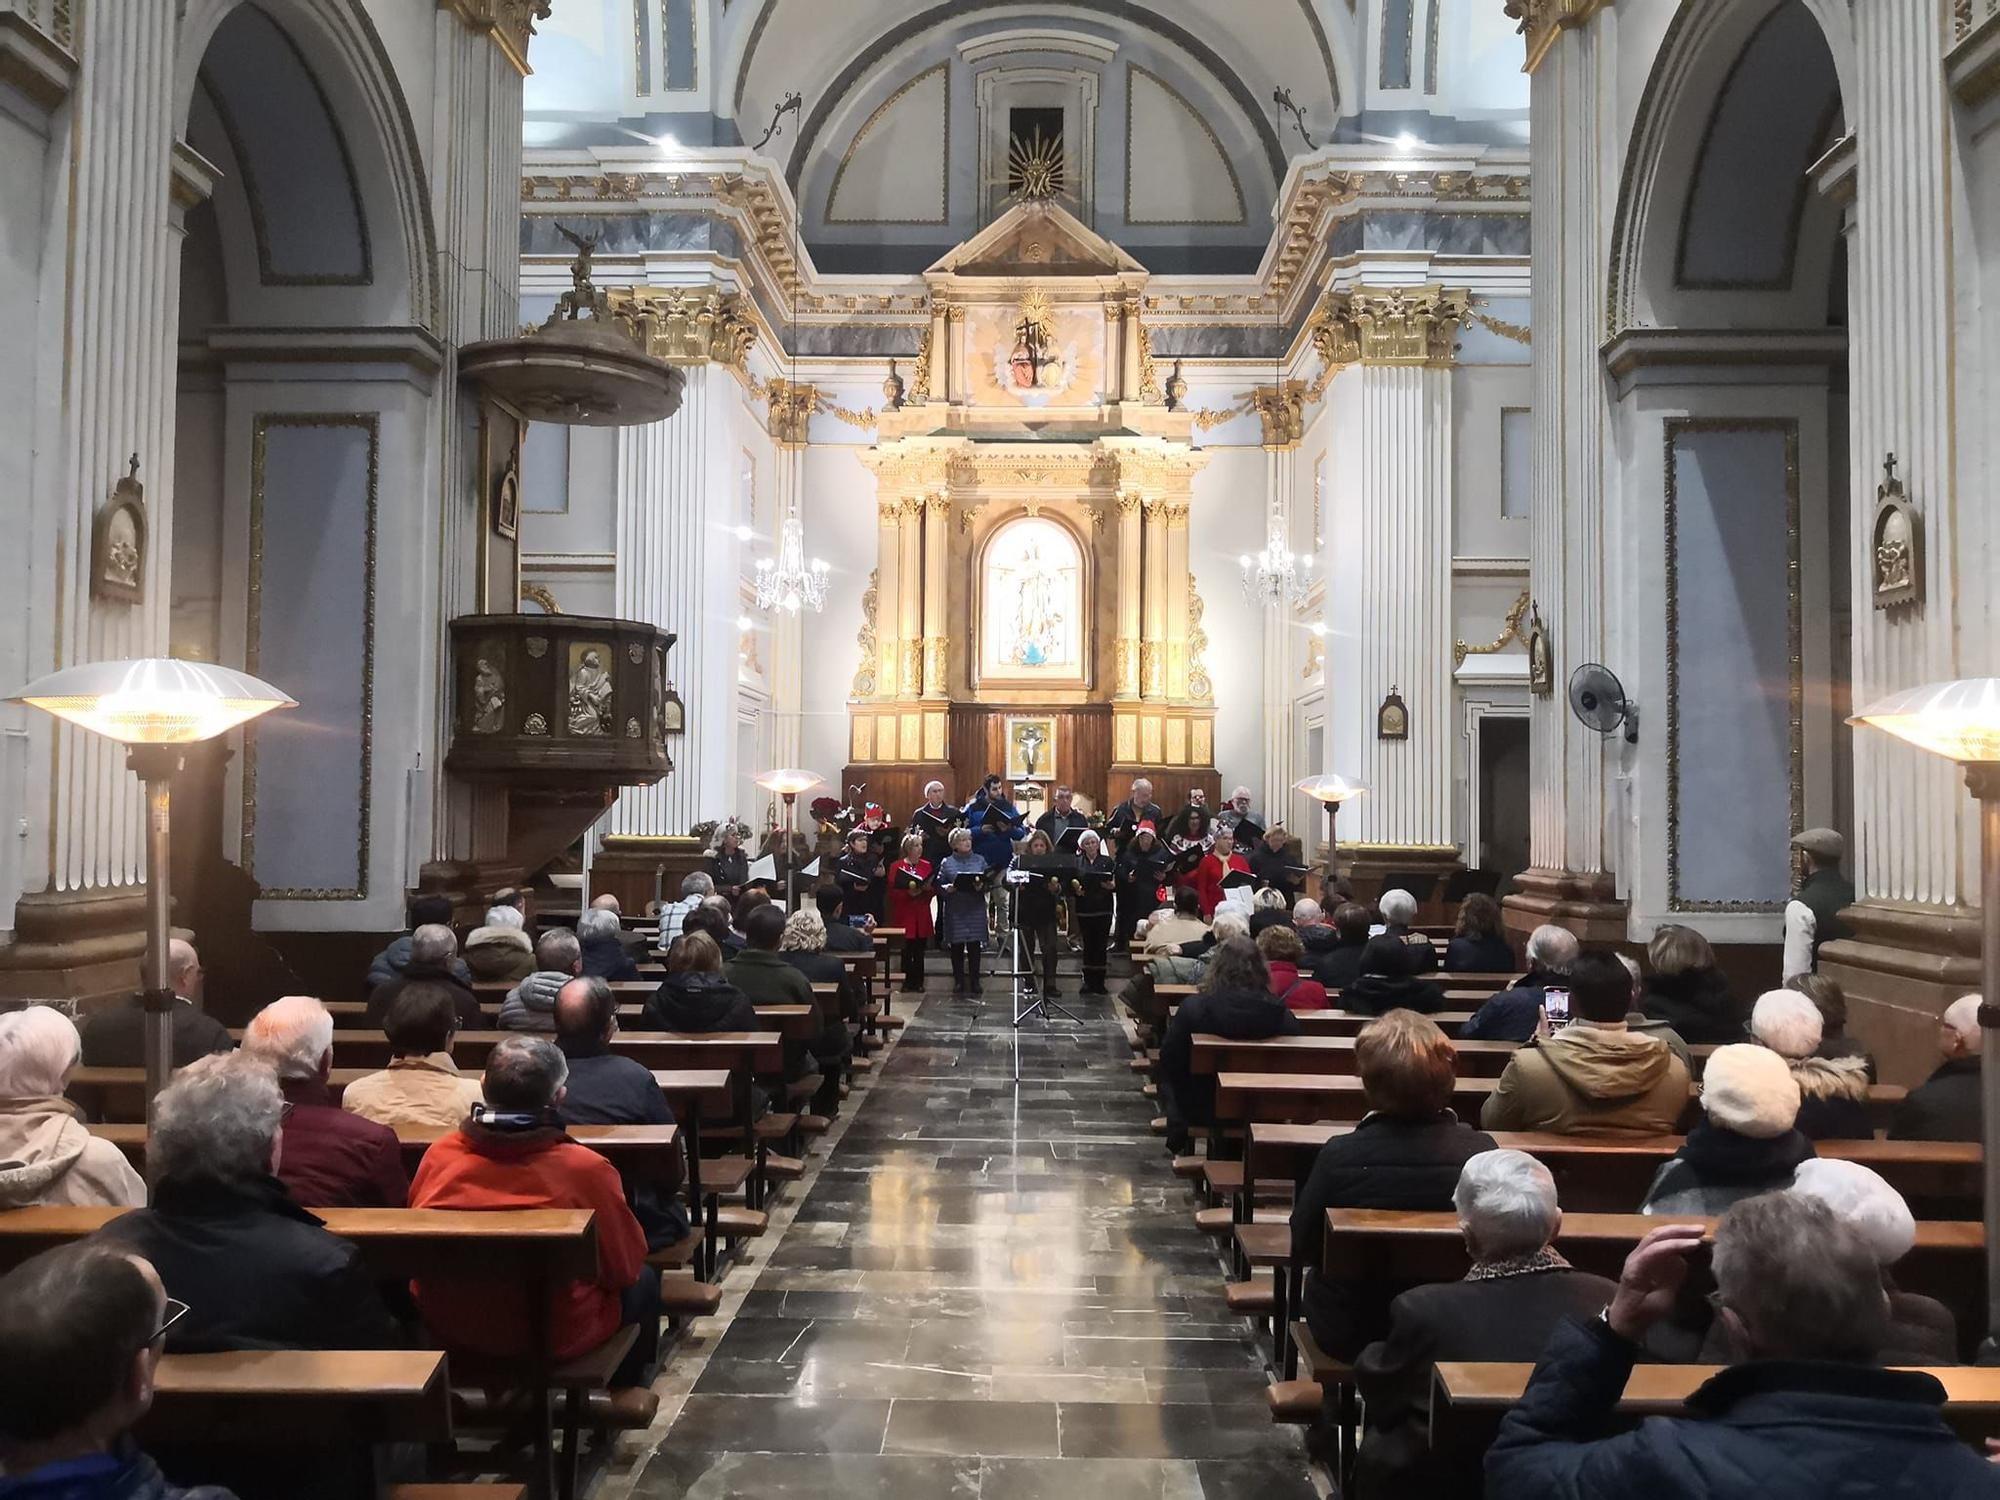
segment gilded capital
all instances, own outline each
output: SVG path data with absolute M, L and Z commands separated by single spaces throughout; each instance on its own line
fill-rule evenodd
M 1349 345 L 1362 364 L 1430 365 L 1450 364 L 1455 356 L 1457 326 L 1468 315 L 1469 295 L 1463 290 L 1449 290 L 1432 283 L 1426 286 L 1378 289 L 1363 288 L 1329 297 L 1323 326 L 1329 349 L 1342 353 Z M 1316 347 L 1322 335 L 1315 331 Z
M 1277 385 L 1262 385 L 1252 388 L 1252 405 L 1259 417 L 1262 430 L 1262 442 L 1265 447 L 1290 448 L 1299 443 L 1303 434 L 1304 389 L 1297 381 L 1287 381 Z
M 1600 11 L 1611 8 L 1613 0 L 1503 0 L 1505 14 L 1518 22 L 1518 29 L 1525 39 L 1526 51 L 1523 72 L 1534 73 L 1561 31 L 1582 26 Z
M 816 387 L 808 383 L 791 381 L 774 376 L 765 387 L 768 411 L 768 428 L 773 442 L 786 446 L 803 446 L 808 440 L 809 418 L 818 407 L 819 395 Z
M 950 499 L 945 493 L 933 492 L 923 497 L 922 506 L 930 515 L 940 517 L 947 515 L 950 509 Z
M 742 373 L 756 337 L 755 325 L 744 312 L 741 296 L 714 287 L 610 288 L 607 293 L 613 311 L 621 315 L 649 354 L 674 364 L 691 365 L 716 362 Z
M 1143 497 L 1135 491 L 1122 491 L 1116 497 L 1115 504 L 1121 518 L 1131 518 L 1137 514 L 1143 503 Z
M 551 0 L 438 0 L 437 8 L 454 14 L 470 29 L 488 35 L 515 68 L 525 77 L 531 70 L 528 64 L 529 41 L 536 33 L 533 21 L 551 16 Z

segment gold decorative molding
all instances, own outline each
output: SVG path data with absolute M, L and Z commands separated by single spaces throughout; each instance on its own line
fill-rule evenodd
M 862 623 L 855 639 L 860 649 L 860 663 L 852 681 L 850 696 L 857 699 L 872 698 L 877 690 L 876 668 L 878 653 L 879 568 L 870 572 L 861 603 Z
M 782 446 L 802 446 L 807 443 L 810 417 L 819 407 L 819 392 L 813 384 L 774 377 L 763 386 L 763 393 L 767 402 L 767 425 L 772 441 Z
M 438 0 L 438 9 L 452 12 L 470 29 L 487 34 L 514 68 L 524 77 L 532 72 L 528 62 L 529 42 L 536 33 L 533 21 L 551 16 L 551 0 Z
M 923 685 L 923 663 L 922 642 L 915 640 L 905 640 L 901 644 L 899 693 L 903 696 L 912 698 L 921 694 Z
M 530 582 L 522 583 L 518 591 L 518 600 L 535 603 L 548 615 L 559 615 L 563 613 L 553 592 L 545 584 Z
M 713 287 L 609 288 L 609 305 L 651 355 L 681 366 L 717 362 L 741 374 L 746 371 L 748 355 L 756 340 L 756 325 L 746 313 L 743 297 Z
M 926 690 L 934 688 L 941 692 L 947 690 L 948 664 L 948 643 L 946 638 L 934 636 L 923 639 L 923 682 Z
M 1503 320 L 1469 307 L 1465 315 L 1468 319 L 1498 336 L 1521 345 L 1529 345 L 1533 342 L 1530 328 Z
M 1137 318 L 1136 305 L 1133 310 L 1132 320 L 1137 331 L 1140 377 L 1139 399 L 1144 402 L 1163 403 L 1165 396 L 1159 377 L 1153 349 L 1150 330 Z
M 1195 702 L 1205 704 L 1213 701 L 1212 683 L 1205 659 L 1209 640 L 1203 625 L 1206 605 L 1200 593 L 1195 575 L 1190 571 L 1187 578 L 1187 612 L 1188 694 Z M 1184 524 L 1186 510 L 1184 505 L 1181 509 Z
M 1301 674 L 1302 679 L 1309 681 L 1324 672 L 1325 660 L 1325 652 L 1324 641 L 1317 635 L 1308 636 L 1305 661 Z
M 931 400 L 932 348 L 932 337 L 931 330 L 927 325 L 921 333 L 908 398 L 911 403 L 921 404 Z
M 1532 74 L 1536 71 L 1562 30 L 1580 27 L 1602 10 L 1610 8 L 1614 0 L 1504 0 L 1505 14 L 1519 23 L 1518 29 L 1525 39 L 1526 55 L 1522 71 Z
M 1305 385 L 1296 381 L 1285 381 L 1280 384 L 1255 386 L 1250 394 L 1250 403 L 1260 419 L 1263 446 L 1270 448 L 1292 448 L 1302 440 Z
M 875 409 L 870 407 L 857 410 L 821 401 L 815 409 L 858 429 L 871 430 L 878 426 L 879 416 Z
M 1500 633 L 1490 644 L 1474 646 L 1461 639 L 1455 643 L 1453 653 L 1454 671 L 1463 666 L 1468 656 L 1476 654 L 1497 654 L 1511 641 L 1518 641 L 1525 650 L 1528 645 L 1528 635 L 1524 624 L 1530 603 L 1530 592 L 1524 589 L 1510 609 Z
M 1328 297 L 1321 327 L 1315 331 L 1316 348 L 1339 355 L 1350 349 L 1363 364 L 1436 365 L 1450 364 L 1454 356 L 1456 327 L 1469 311 L 1469 296 L 1464 290 L 1450 290 L 1432 284 L 1416 287 L 1356 290 Z

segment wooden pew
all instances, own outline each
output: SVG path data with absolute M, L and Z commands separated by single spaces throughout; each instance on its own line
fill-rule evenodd
M 756 1074 L 776 1074 L 783 1070 L 782 1032 L 775 1030 L 754 1032 L 674 1033 L 642 1032 L 620 1033 L 611 1042 L 615 1052 L 631 1057 L 653 1070 L 713 1065 L 745 1068 Z M 335 1032 L 334 1057 L 337 1068 L 383 1068 L 395 1054 L 385 1031 L 356 1029 Z M 465 1031 L 454 1038 L 453 1057 L 463 1070 L 482 1068 L 487 1055 L 499 1042 L 522 1033 L 506 1031 Z M 784 1007 L 780 1019 L 803 1025 L 811 1019 L 806 1007 Z
M 1365 1025 L 1378 1018 L 1369 1013 L 1327 1009 L 1297 1012 L 1303 1034 L 1354 1037 Z M 1429 1018 L 1449 1037 L 1455 1038 L 1473 1013 L 1470 1009 L 1452 1009 L 1431 1014 Z
M 1238 1040 L 1198 1033 L 1193 1039 L 1192 1068 L 1196 1074 L 1223 1072 L 1316 1073 L 1355 1073 L 1355 1037 L 1303 1035 L 1253 1040 Z M 1499 1077 L 1522 1043 L 1476 1040 L 1455 1042 L 1458 1075 L 1468 1077 Z M 1700 1044 L 1689 1048 L 1698 1079 L 1707 1057 L 1715 1050 L 1713 1044 Z
M 1432 1448 L 1470 1457 L 1490 1446 L 1506 1413 L 1518 1402 L 1532 1372 L 1533 1365 L 1441 1362 L 1434 1367 L 1430 1433 Z M 1952 1366 L 1926 1368 L 1947 1390 L 1944 1417 L 1967 1443 L 1976 1443 L 2000 1434 L 2000 1369 Z M 1639 1364 L 1633 1370 L 1616 1410 L 1622 1426 L 1634 1425 L 1645 1417 L 1683 1415 L 1685 1400 L 1721 1366 Z
M 154 1404 L 138 1430 L 142 1442 L 243 1446 L 292 1446 L 307 1432 L 315 1444 L 449 1443 L 452 1426 L 446 1355 L 434 1350 L 339 1351 L 257 1350 L 163 1356 L 157 1366 Z

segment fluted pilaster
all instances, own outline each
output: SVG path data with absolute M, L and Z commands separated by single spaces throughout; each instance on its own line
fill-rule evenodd
M 1143 568 L 1141 497 L 1128 491 L 1117 496 L 1117 579 L 1114 695 L 1121 700 L 1138 699 L 1141 691 L 1141 655 Z

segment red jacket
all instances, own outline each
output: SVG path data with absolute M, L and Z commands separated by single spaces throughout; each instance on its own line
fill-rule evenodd
M 1326 1009 L 1329 1002 L 1325 985 L 1311 977 L 1302 977 L 1298 965 L 1287 961 L 1271 960 L 1267 965 L 1270 976 L 1270 992 L 1283 1000 L 1288 1010 L 1295 1011 Z
M 280 1161 L 276 1175 L 298 1204 L 310 1208 L 402 1208 L 409 1188 L 397 1136 L 391 1128 L 336 1107 L 326 1086 L 317 1080 L 281 1080 L 282 1093 L 292 1108 L 281 1129 Z
M 1201 913 L 1204 920 L 1211 920 L 1223 894 L 1222 881 L 1231 870 L 1250 874 L 1248 863 L 1243 856 L 1233 853 L 1228 858 L 1227 865 L 1217 856 L 1210 852 L 1201 859 L 1194 873 L 1193 882 L 1199 896 Z
M 932 875 L 932 864 L 921 857 L 914 861 L 897 860 L 888 867 L 887 925 L 901 927 L 910 938 L 928 938 L 933 934 L 932 891 L 910 891 L 899 885 L 900 877 L 906 870 L 926 883 Z
M 593 1209 L 599 1258 L 597 1278 L 556 1285 L 551 1291 L 549 1324 L 554 1360 L 576 1358 L 609 1338 L 620 1324 L 620 1293 L 640 1277 L 646 1253 L 645 1235 L 626 1202 L 619 1173 L 606 1159 L 553 1128 L 511 1133 L 470 1122 L 428 1147 L 412 1185 L 410 1207 L 465 1210 Z M 493 1357 L 528 1353 L 530 1326 L 518 1285 L 457 1274 L 449 1279 L 416 1282 L 413 1290 L 426 1325 L 445 1347 Z

